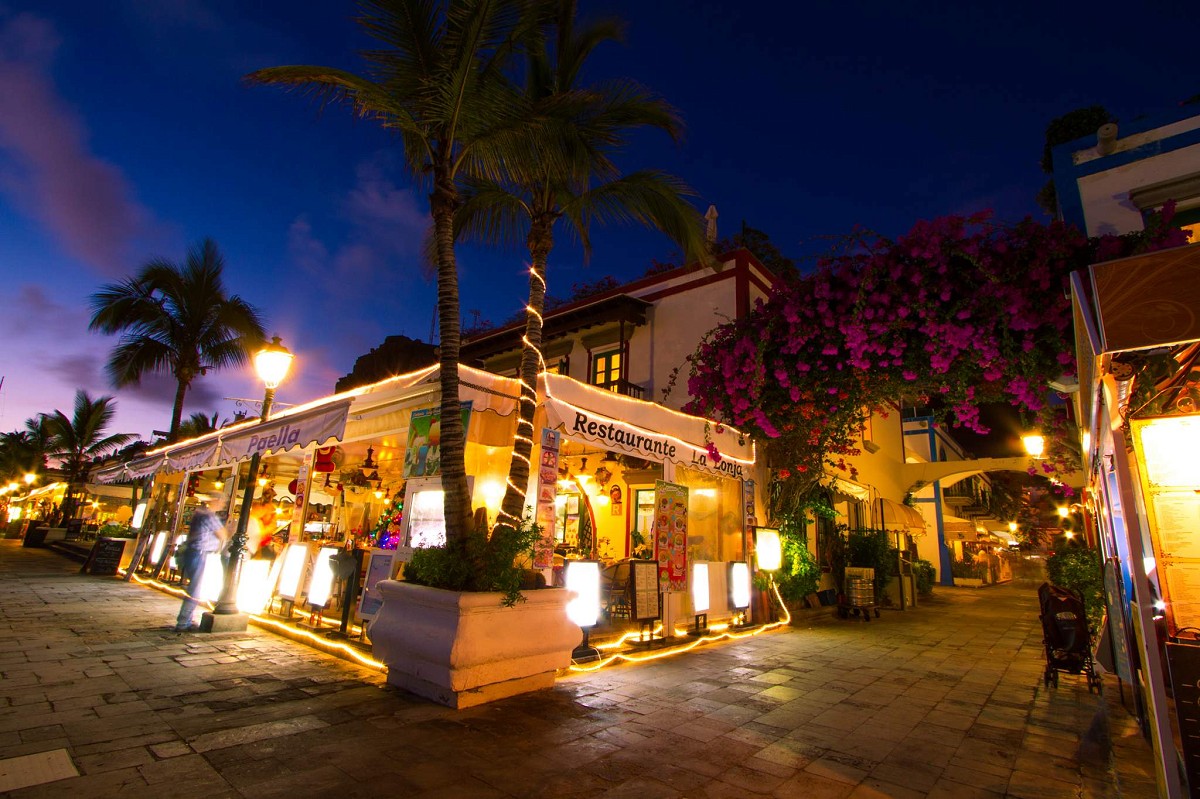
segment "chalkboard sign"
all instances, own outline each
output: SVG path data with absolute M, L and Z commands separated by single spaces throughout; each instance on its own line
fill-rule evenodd
M 1166 651 L 1183 748 L 1184 765 L 1189 784 L 1195 789 L 1200 783 L 1200 644 L 1166 642 Z
M 88 573 L 95 575 L 116 575 L 128 539 L 118 539 L 102 537 L 97 540 L 89 556 L 88 567 Z

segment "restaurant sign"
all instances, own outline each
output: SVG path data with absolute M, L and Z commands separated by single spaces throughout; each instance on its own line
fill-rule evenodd
M 692 468 L 737 479 L 746 477 L 746 467 L 741 463 L 726 458 L 715 463 L 705 451 L 675 438 L 635 427 L 626 423 L 578 410 L 570 410 L 565 419 L 558 411 L 558 406 L 546 403 L 549 420 L 554 426 L 562 428 L 568 437 L 587 440 L 598 444 L 609 450 L 619 450 L 640 458 L 661 462 L 669 461 Z

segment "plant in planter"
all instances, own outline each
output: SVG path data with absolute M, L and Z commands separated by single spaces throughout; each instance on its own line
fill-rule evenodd
M 387 666 L 389 683 L 451 707 L 462 708 L 553 685 L 556 670 L 570 665 L 572 649 L 582 640 L 582 631 L 567 618 L 566 605 L 570 595 L 564 588 L 522 591 L 525 561 L 541 529 L 527 516 L 518 527 L 497 526 L 489 540 L 483 527 L 477 526 L 467 537 L 468 557 L 464 558 L 453 546 L 418 549 L 406 572 L 406 581 L 381 581 L 378 585 L 384 603 L 368 630 L 376 653 Z

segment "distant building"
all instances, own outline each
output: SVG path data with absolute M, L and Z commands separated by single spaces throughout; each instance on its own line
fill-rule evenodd
M 687 401 L 688 356 L 695 352 L 704 336 L 718 325 L 747 316 L 758 300 L 765 300 L 777 278 L 747 250 L 736 250 L 721 257 L 719 268 L 682 267 L 652 275 L 560 306 L 545 314 L 542 351 L 550 371 L 619 393 L 680 409 Z M 518 372 L 525 322 L 524 317 L 510 325 L 466 337 L 461 350 L 462 360 L 500 375 L 513 376 Z
M 1190 105 L 1161 116 L 1103 125 L 1096 134 L 1058 146 L 1053 151 L 1054 173 L 1053 177 L 1061 218 L 1085 231 L 1090 236 L 1126 233 L 1143 229 L 1144 214 L 1161 208 L 1168 200 L 1176 203 L 1176 223 L 1200 233 L 1200 106 Z

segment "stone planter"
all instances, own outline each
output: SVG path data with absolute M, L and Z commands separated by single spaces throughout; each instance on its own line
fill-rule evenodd
M 375 655 L 388 666 L 388 683 L 450 707 L 464 708 L 552 686 L 556 670 L 570 665 L 572 649 L 582 641 L 582 631 L 567 618 L 565 608 L 570 595 L 564 588 L 523 591 L 526 600 L 511 608 L 503 607 L 501 593 L 461 593 L 390 580 L 377 583 L 384 603 L 368 630 Z
M 984 585 L 983 579 L 979 578 L 972 578 L 954 577 L 953 579 L 955 587 L 973 587 L 978 588 Z

